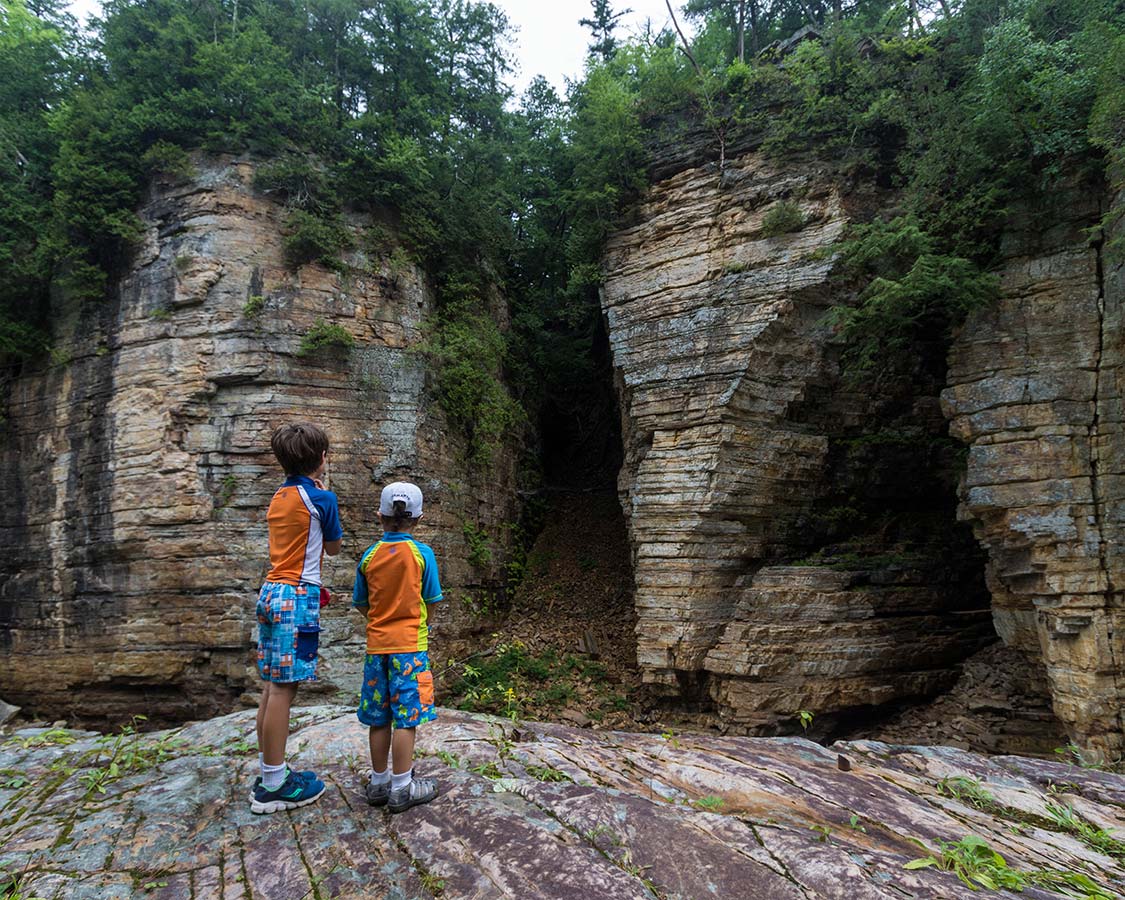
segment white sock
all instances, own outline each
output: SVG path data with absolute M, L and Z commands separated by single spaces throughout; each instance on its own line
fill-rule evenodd
M 275 766 L 268 765 L 263 762 L 262 769 L 263 787 L 267 790 L 275 790 L 283 784 L 285 780 L 287 771 L 287 767 L 285 763 Z
M 258 755 L 259 761 L 260 774 L 264 776 L 264 754 L 260 751 Z
M 388 784 L 392 780 L 392 776 L 389 767 L 380 772 L 372 770 L 372 773 L 370 777 L 370 782 L 372 785 L 379 786 Z
M 392 773 L 391 778 L 391 791 L 398 791 L 408 787 L 412 780 L 412 770 L 408 770 L 407 772 L 402 774 Z

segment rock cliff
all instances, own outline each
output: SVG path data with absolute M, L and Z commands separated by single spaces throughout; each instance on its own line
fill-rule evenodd
M 252 757 L 253 713 L 246 712 L 160 734 L 116 737 L 38 728 L 16 731 L 0 748 L 0 869 L 17 878 L 23 896 L 72 899 L 141 896 L 170 900 L 236 897 L 297 900 L 304 897 L 473 898 L 653 900 L 846 898 L 852 900 L 967 898 L 979 896 L 949 871 L 905 868 L 948 843 L 977 839 L 1002 855 L 1008 877 L 1022 877 L 1027 900 L 1059 900 L 1068 886 L 1099 900 L 1125 893 L 1125 778 L 1054 762 L 1014 757 L 986 758 L 947 748 L 899 747 L 870 742 L 842 743 L 826 748 L 806 740 L 600 732 L 446 712 L 420 732 L 418 772 L 438 779 L 441 795 L 432 803 L 395 816 L 366 805 L 361 790 L 367 767 L 367 734 L 345 707 L 301 709 L 290 741 L 300 766 L 317 768 L 329 787 L 319 803 L 290 813 L 255 818 L 245 797 L 257 763 Z
M 324 617 L 322 691 L 355 693 L 362 652 L 348 605 L 356 558 L 376 535 L 375 508 L 380 484 L 406 475 L 420 483 L 427 496 L 426 518 L 418 536 L 436 543 L 448 596 L 460 599 L 464 588 L 497 583 L 500 552 L 484 571 L 469 564 L 463 522 L 497 537 L 515 517 L 515 452 L 503 451 L 488 470 L 474 467 L 428 394 L 425 361 L 417 351 L 435 300 L 419 271 L 384 247 L 351 251 L 337 272 L 318 265 L 287 268 L 284 253 L 284 209 L 252 189 L 254 166 L 246 161 L 200 159 L 190 181 L 156 183 L 140 212 L 145 240 L 107 305 L 77 310 L 58 302 L 56 359 L 9 384 L 0 453 L 6 501 L 0 524 L 0 648 L 5 656 L 0 695 L 31 708 L 69 717 L 126 719 L 134 713 L 185 719 L 227 711 L 254 680 L 250 653 L 256 590 L 267 568 L 265 510 L 281 476 L 267 444 L 274 426 L 305 417 L 325 425 L 332 441 L 329 482 L 340 496 L 346 550 L 326 565 L 326 581 L 337 596 Z M 356 343 L 350 353 L 330 346 L 302 356 L 301 341 L 318 322 L 343 327 Z M 457 602 L 442 611 L 455 627 L 464 613 Z
M 634 548 L 638 617 L 638 657 L 647 681 L 673 694 L 692 693 L 713 701 L 729 726 L 760 733 L 795 727 L 798 709 L 830 715 L 927 695 L 954 683 L 958 662 L 993 639 L 975 551 L 953 525 L 952 448 L 945 446 L 935 384 L 924 394 L 848 385 L 840 379 L 836 343 L 824 314 L 856 289 L 835 274 L 836 248 L 857 205 L 873 198 L 844 190 L 827 165 L 807 160 L 777 164 L 752 151 L 729 161 L 721 177 L 713 164 L 691 166 L 654 185 L 635 213 L 638 224 L 613 236 L 608 249 L 603 303 L 619 381 L 626 459 L 619 483 Z M 880 533 L 858 553 L 808 557 L 846 517 L 868 519 Z M 782 203 L 797 211 L 796 220 L 781 234 L 769 224 Z
M 1115 758 L 1125 749 L 1121 712 L 1125 701 L 1125 604 L 1122 593 L 1125 483 L 1125 433 L 1122 428 L 1125 373 L 1125 333 L 1122 329 L 1125 276 L 1120 252 L 1105 252 L 1125 230 L 1120 216 L 1108 236 L 1098 228 L 1111 201 L 1121 207 L 1125 197 L 1108 198 L 1098 185 L 1075 183 L 1014 215 L 1005 243 L 1001 302 L 970 317 L 952 351 L 948 388 L 942 396 L 953 434 L 970 446 L 960 511 L 989 553 L 987 573 L 996 628 L 1003 640 L 1045 668 L 1056 713 L 1077 742 Z
M 798 709 L 829 715 L 820 725 L 951 687 L 962 661 L 997 638 L 1026 655 L 1035 675 L 1027 687 L 1046 684 L 1055 713 L 1075 741 L 1116 757 L 1122 749 L 1123 614 L 1121 592 L 1121 305 L 1124 294 L 1121 260 L 1110 261 L 1096 227 L 1110 201 L 1101 183 L 1073 183 L 1045 205 L 1014 214 L 1004 241 L 1001 301 L 966 322 L 949 357 L 948 381 L 854 385 L 840 378 L 836 341 L 824 313 L 856 290 L 834 264 L 846 225 L 893 205 L 893 196 L 845 182 L 817 160 L 771 161 L 751 149 L 729 159 L 722 174 L 689 146 L 678 158 L 667 148 L 655 182 L 633 212 L 635 224 L 612 236 L 605 259 L 604 309 L 617 375 L 626 458 L 618 484 L 634 550 L 639 661 L 647 681 L 670 694 L 711 703 L 735 730 L 765 733 L 794 728 Z M 1038 721 L 1045 741 L 1057 732 L 1030 694 L 1027 727 L 1013 729 L 1022 748 Z M 868 533 L 841 541 L 840 521 L 865 517 Z M 969 445 L 967 467 L 945 436 Z M 776 228 L 783 203 L 792 221 Z M 954 521 L 971 524 L 979 546 Z

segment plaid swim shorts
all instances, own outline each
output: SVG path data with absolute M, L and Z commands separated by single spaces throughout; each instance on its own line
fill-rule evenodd
M 260 590 L 256 611 L 259 624 L 259 636 L 257 650 L 258 669 L 262 680 L 280 683 L 316 681 L 320 624 L 320 586 L 302 583 L 296 586 L 267 581 Z
M 434 686 L 427 651 L 410 653 L 388 654 L 369 654 L 365 656 L 363 682 L 357 716 L 361 723 L 374 727 L 382 727 L 392 722 L 396 728 L 412 728 L 438 718 L 434 709 Z

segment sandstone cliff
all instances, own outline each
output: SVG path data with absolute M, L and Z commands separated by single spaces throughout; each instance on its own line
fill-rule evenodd
M 1081 878 L 1090 889 L 1068 895 L 1107 899 L 1125 893 L 1125 779 L 1056 762 L 1013 757 L 985 758 L 947 748 L 895 747 L 871 742 L 843 743 L 826 748 L 805 740 L 638 735 L 441 712 L 439 721 L 420 730 L 418 772 L 438 779 L 441 793 L 433 803 L 394 816 L 363 802 L 368 737 L 346 707 L 301 709 L 290 744 L 301 767 L 315 767 L 329 787 L 317 804 L 288 813 L 255 818 L 245 797 L 253 772 L 253 713 L 246 712 L 160 734 L 120 738 L 39 728 L 17 731 L 0 748 L 0 869 L 17 877 L 25 896 L 73 899 L 138 896 L 173 900 L 233 897 L 292 900 L 309 897 L 470 898 L 653 900 L 808 900 L 812 898 L 883 900 L 980 897 L 949 871 L 905 868 L 908 863 L 972 835 L 1003 855 L 1008 873 L 1040 878 L 1018 895 L 1029 900 L 1059 900 Z M 116 754 L 120 769 L 111 776 L 107 763 Z
M 603 303 L 618 379 L 626 457 L 619 484 L 634 551 L 638 616 L 638 657 L 646 680 L 669 693 L 713 703 L 730 727 L 755 733 L 795 728 L 798 709 L 823 714 L 858 713 L 933 694 L 953 684 L 961 661 L 997 638 L 1026 654 L 1035 674 L 1027 686 L 1047 684 L 1055 713 L 1074 739 L 1095 750 L 1120 753 L 1123 657 L 1120 584 L 1122 271 L 1089 236 L 1109 201 L 1101 184 L 1078 184 L 1047 207 L 1014 217 L 1005 242 L 1002 300 L 966 323 L 951 354 L 947 389 L 940 383 L 850 385 L 840 378 L 837 346 L 823 314 L 854 291 L 835 266 L 836 249 L 848 223 L 894 203 L 891 196 L 843 181 L 816 160 L 771 161 L 751 150 L 729 159 L 722 174 L 689 146 L 684 151 L 665 150 L 656 181 L 634 211 L 635 225 L 616 234 L 608 245 Z M 1037 727 L 1045 742 L 1057 739 L 1036 698 L 1027 694 L 1027 725 L 1013 729 L 1021 748 L 1051 751 L 1028 740 Z M 832 520 L 858 515 L 871 525 L 862 540 L 834 541 Z M 800 221 L 784 234 L 762 226 L 781 202 L 797 207 Z M 947 433 L 971 446 L 959 496 L 955 484 L 960 462 Z M 979 549 L 955 522 L 971 523 Z
M 973 554 L 954 525 L 951 465 L 936 394 L 909 395 L 842 383 L 826 311 L 855 289 L 835 276 L 835 250 L 851 217 L 848 197 L 828 166 L 811 161 L 781 165 L 752 152 L 729 161 L 721 178 L 712 164 L 688 168 L 654 185 L 635 213 L 639 224 L 614 236 L 607 252 L 603 302 L 619 379 L 626 457 L 619 484 L 634 547 L 638 616 L 638 655 L 646 680 L 674 694 L 695 690 L 714 700 L 723 719 L 740 730 L 765 731 L 795 727 L 798 709 L 826 715 L 931 694 L 955 680 L 957 663 L 990 640 L 987 600 Z M 871 518 L 883 536 L 859 558 L 806 558 L 833 530 L 824 520 L 843 514 Z M 762 225 L 781 202 L 798 207 L 800 226 L 776 235 Z
M 248 162 L 202 159 L 189 182 L 157 183 L 140 212 L 146 238 L 108 305 L 59 311 L 57 360 L 11 383 L 0 449 L 6 499 L 0 529 L 0 647 L 5 657 L 0 696 L 57 715 L 119 719 L 140 712 L 162 717 L 197 718 L 227 710 L 255 680 L 250 653 L 256 590 L 267 568 L 265 509 L 281 477 L 267 445 L 271 430 L 279 423 L 303 417 L 325 424 L 331 435 L 330 486 L 339 494 L 345 531 L 345 553 L 326 563 L 326 581 L 337 596 L 324 618 L 322 691 L 354 694 L 363 653 L 349 599 L 356 558 L 377 534 L 374 514 L 381 483 L 408 475 L 427 493 L 427 516 L 419 535 L 437 545 L 450 604 L 441 612 L 457 626 L 464 589 L 498 582 L 499 555 L 484 571 L 469 564 L 463 522 L 502 538 L 501 524 L 516 519 L 514 452 L 504 451 L 487 471 L 467 464 L 464 449 L 428 394 L 425 361 L 418 351 L 424 319 L 434 310 L 434 298 L 417 268 L 393 261 L 392 246 L 351 252 L 338 272 L 313 264 L 291 272 L 283 256 L 284 209 L 251 189 L 254 167 Z M 330 347 L 301 357 L 300 341 L 318 321 L 343 327 L 356 340 L 350 354 Z
M 1074 184 L 1014 215 L 1004 247 L 1003 294 L 1000 303 L 969 318 L 952 350 L 949 389 L 942 395 L 953 434 L 970 445 L 960 510 L 990 554 L 987 572 L 995 626 L 1003 640 L 1045 668 L 1056 714 L 1079 743 L 1116 758 L 1125 750 L 1121 713 L 1125 699 L 1125 603 L 1122 593 L 1125 483 L 1125 433 L 1122 428 L 1125 393 L 1125 337 L 1122 328 L 1125 274 L 1120 253 L 1104 251 L 1125 229 L 1119 216 L 1111 234 L 1102 234 L 1098 226 L 1112 199 L 1095 185 Z

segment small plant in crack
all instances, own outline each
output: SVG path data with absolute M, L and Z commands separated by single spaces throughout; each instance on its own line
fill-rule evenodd
M 455 769 L 460 768 L 461 762 L 460 758 L 455 754 L 445 750 L 441 750 L 436 753 L 437 757 L 448 766 Z
M 957 842 L 939 841 L 937 849 L 933 850 L 916 837 L 907 839 L 921 848 L 928 854 L 905 864 L 906 869 L 916 870 L 931 867 L 951 873 L 972 890 L 983 888 L 993 891 L 1007 889 L 1020 893 L 1029 885 L 1057 890 L 1065 896 L 1085 900 L 1112 900 L 1112 895 L 1106 892 L 1087 875 L 1067 870 L 1019 870 L 1009 866 L 1005 859 L 978 836 L 969 834 Z
M 1125 842 L 1116 838 L 1107 830 L 1098 828 L 1077 814 L 1072 806 L 1052 803 L 1048 801 L 1046 805 L 1047 814 L 1056 825 L 1064 831 L 1073 835 L 1090 847 L 1109 856 L 1125 860 Z
M 492 780 L 497 780 L 503 777 L 503 774 L 494 760 L 473 767 L 469 769 L 472 772 Z
M 606 824 L 600 824 L 586 831 L 584 835 L 587 841 L 597 846 L 603 838 L 607 839 L 609 844 L 615 847 L 619 847 L 623 846 L 623 842 L 614 829 Z
M 544 782 L 572 782 L 571 778 L 559 770 L 549 766 L 526 765 L 525 769 L 529 775 L 539 781 Z
M 996 807 L 997 803 L 993 795 L 978 780 L 964 776 L 952 776 L 941 779 L 936 785 L 937 790 L 941 794 L 966 803 L 979 810 L 984 810 Z
M 439 897 L 443 895 L 445 887 L 445 880 L 436 876 L 431 873 L 423 871 L 419 873 L 419 879 L 424 889 L 430 893 L 433 897 Z

